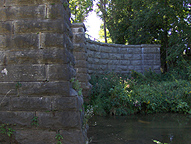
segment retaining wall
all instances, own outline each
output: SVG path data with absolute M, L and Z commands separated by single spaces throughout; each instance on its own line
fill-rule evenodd
M 98 42 L 85 38 L 85 25 L 81 23 L 77 24 L 72 24 L 72 30 L 74 35 L 73 39 L 74 49 L 74 55 L 76 62 L 75 68 L 77 69 L 77 75 L 80 82 L 82 82 L 82 88 L 85 89 L 83 94 L 86 98 L 91 87 L 91 86 L 88 82 L 90 79 L 90 75 L 95 73 L 100 74 L 107 72 L 115 72 L 121 74 L 126 74 L 130 73 L 130 70 L 134 70 L 138 72 L 144 73 L 146 71 L 151 70 L 157 72 L 155 73 L 160 73 L 160 45 L 145 44 L 139 45 L 130 45 L 110 44 L 102 43 Z
M 0 88 L 0 125 L 7 122 L 8 126 L 15 130 L 11 137 L 1 134 L 0 137 L 0 143 L 3 144 L 11 143 L 16 144 L 49 144 L 58 143 L 55 137 L 57 133 L 63 136 L 62 144 L 81 144 L 85 143 L 85 134 L 83 131 L 82 126 L 83 116 L 81 111 L 82 109 L 83 100 L 82 96 L 78 96 L 77 92 L 72 87 L 70 80 L 71 78 L 75 77 L 76 73 L 73 67 L 75 63 L 72 52 L 73 50 L 71 24 L 69 20 L 70 16 L 69 4 L 69 0 L 0 0 L 0 73 Z

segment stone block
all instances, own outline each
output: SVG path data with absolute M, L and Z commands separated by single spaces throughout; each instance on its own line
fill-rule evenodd
M 80 112 L 74 111 L 63 111 L 61 112 L 57 111 L 53 111 L 51 112 L 36 112 L 36 116 L 38 117 L 39 123 L 39 127 L 42 128 L 48 128 L 56 130 L 61 129 L 68 128 L 72 128 L 72 129 L 76 128 L 80 129 L 81 127 L 82 122 L 80 120 Z
M 36 19 L 37 18 L 41 19 L 45 18 L 45 6 L 41 5 L 37 6 L 30 6 L 14 7 L 5 7 L 0 9 L 0 14 L 1 16 L 0 21 L 6 21 L 15 20 L 28 19 L 32 18 Z
M 0 88 L 1 86 L 0 95 L 1 98 L 5 96 L 7 97 L 12 96 L 16 96 L 17 95 L 16 84 L 18 83 L 12 82 L 0 82 Z
M 42 59 L 40 59 L 41 64 L 42 63 L 49 64 L 65 64 L 69 63 L 71 59 L 70 59 L 69 55 L 70 57 L 70 53 L 65 50 L 66 49 L 58 48 L 45 48 L 47 49 L 43 49 L 39 50 L 42 55 Z
M 79 73 L 85 73 L 86 74 L 88 69 L 86 68 L 76 68 L 76 72 Z
M 0 111 L 10 111 L 10 100 L 9 95 L 7 98 L 6 94 L 4 97 L 0 97 Z
M 57 140 L 55 139 L 56 133 L 57 135 L 56 131 L 44 130 L 45 129 L 41 130 L 37 129 L 38 130 L 24 129 L 26 130 L 19 129 L 14 132 L 14 136 L 16 137 L 16 141 L 19 143 L 26 144 L 53 144 L 57 143 Z
M 120 60 L 120 64 L 123 66 L 126 65 L 124 66 L 130 65 L 130 60 Z
M 85 52 L 74 52 L 73 55 L 74 53 L 75 60 L 86 60 L 87 59 L 86 54 Z
M 41 47 L 44 48 L 50 48 L 52 47 L 57 48 L 61 48 L 65 47 L 63 45 L 64 39 L 63 34 L 49 33 L 44 33 L 42 34 L 42 38 Z
M 6 61 L 6 65 L 13 65 L 17 64 L 15 65 L 28 64 L 39 64 L 43 57 L 41 56 L 43 56 L 41 51 L 43 51 L 39 49 L 39 50 L 30 49 L 30 50 L 19 51 L 19 50 L 6 51 L 4 55 L 4 59 L 1 61 L 0 62 L 2 64 L 3 64 L 5 60 Z
M 50 81 L 62 81 L 66 80 L 64 81 L 69 81 L 73 76 L 70 70 L 71 68 L 66 64 L 64 65 L 47 65 L 48 78 L 46 78 Z
M 78 60 L 77 62 L 76 60 L 76 64 L 75 67 L 78 68 L 86 68 L 87 64 L 87 61 L 83 60 Z
M 144 54 L 145 54 L 154 53 L 152 54 L 156 53 L 158 48 L 143 48 Z
M 78 104 L 77 97 L 55 97 L 53 98 L 52 99 L 52 110 L 55 111 L 71 110 L 74 109 L 72 110 L 77 110 L 78 108 Z
M 34 33 L 39 34 L 39 32 L 45 33 L 43 32 L 58 33 L 63 33 L 65 28 L 63 22 L 63 20 L 40 20 L 42 21 L 32 20 L 34 21 L 28 20 L 30 21 L 19 21 L 15 22 L 14 27 L 15 27 L 15 31 L 13 31 L 17 34 L 24 33 Z
M 75 130 L 61 130 L 60 133 L 63 137 L 62 144 L 85 144 L 85 138 L 82 132 L 83 131 L 77 130 L 73 129 Z
M 111 53 L 113 52 L 113 49 L 110 47 L 101 47 L 100 50 L 100 52 Z
M 131 66 L 128 66 L 129 71 L 130 70 L 134 70 L 135 66 L 129 65 Z
M 142 55 L 140 54 L 134 54 L 132 58 L 134 60 L 141 60 L 142 59 Z
M 118 53 L 123 54 L 127 54 L 128 52 L 128 48 L 122 47 L 121 49 L 120 47 L 120 52 Z
M 142 54 L 142 48 L 134 48 L 133 50 L 133 54 Z
M 101 59 L 100 62 L 101 65 L 105 65 L 109 64 L 109 60 L 107 59 Z
M 154 60 L 154 54 L 145 54 L 143 55 L 144 59 L 145 60 Z
M 3 21 L 14 20 L 14 19 L 16 16 L 17 9 L 14 7 L 2 7 L 1 9 L 0 7 L 0 12 L 1 18 L 0 16 L 0 21 Z
M 142 63 L 142 61 L 140 60 L 131 60 L 131 65 L 136 66 L 137 65 L 141 65 Z
M 10 49 L 14 50 L 17 49 L 21 49 L 38 48 L 38 36 L 35 34 L 25 34 L 21 35 L 17 35 L 7 36 L 0 35 L 0 48 L 3 48 L 3 50 Z
M 156 70 L 157 71 L 158 70 L 159 72 L 160 68 L 160 65 L 154 65 L 153 68 L 154 72 Z
M 65 96 L 69 96 L 70 82 L 66 81 L 64 82 L 29 82 L 31 83 L 25 82 L 21 82 L 22 86 L 20 89 L 20 96 L 40 96 L 38 97 L 45 96 L 57 96 L 57 95 L 65 97 Z
M 74 43 L 81 43 L 85 42 L 85 37 L 84 33 L 80 34 L 75 34 L 74 36 L 74 40 L 73 38 Z
M 74 52 L 85 52 L 86 50 L 86 45 L 83 43 L 79 43 L 77 44 L 73 44 L 74 48 Z M 88 55 L 90 52 L 91 51 L 88 51 Z
M 12 26 L 12 22 L 0 22 L 0 34 L 9 34 L 13 33 Z
M 5 111 L 7 112 L 0 111 L 0 123 L 17 124 L 15 125 L 20 126 L 31 127 L 31 121 L 33 118 L 35 114 L 34 112 L 28 112 L 24 111 L 20 112 Z
M 2 70 L 6 69 L 8 71 L 7 74 L 7 75 L 3 73 L 1 73 L 2 77 L 0 80 L 1 81 L 7 82 L 16 81 L 26 81 L 30 82 L 35 81 L 45 81 L 46 79 L 46 73 L 45 66 L 43 65 L 30 65 L 32 66 L 26 65 L 9 65 L 5 67 L 4 66 L 0 66 L 0 70 Z
M 110 58 L 108 53 L 101 53 L 101 59 L 109 59 Z
M 87 74 L 77 73 L 76 75 L 77 79 L 81 82 L 88 82 L 88 79 Z
M 63 4 L 51 4 L 46 7 L 47 9 L 47 18 L 50 19 L 56 19 L 63 18 L 64 14 L 66 13 L 64 9 Z
M 17 9 L 15 9 L 19 12 L 16 13 L 16 17 L 13 19 L 19 19 L 17 20 L 24 19 L 37 19 L 35 18 L 44 19 L 45 17 L 45 9 L 46 9 L 44 5 L 36 5 L 34 6 L 27 6 L 17 7 Z
M 125 66 L 120 66 L 120 70 L 123 71 L 127 71 L 128 70 L 128 66 L 127 65 Z
M 51 109 L 51 104 L 52 102 L 50 97 L 14 97 L 12 98 L 11 99 L 11 110 L 14 111 L 50 111 Z
M 133 54 L 122 54 L 121 57 L 121 59 L 128 60 L 130 60 L 133 56 Z
M 87 43 L 87 50 L 90 51 L 100 51 L 100 46 L 98 45 L 92 45 Z
M 128 48 L 127 51 L 128 54 L 133 54 L 134 52 L 134 48 Z

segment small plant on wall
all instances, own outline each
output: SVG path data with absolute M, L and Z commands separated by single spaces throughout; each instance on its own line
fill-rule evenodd
M 13 130 L 11 126 L 13 125 L 7 124 L 1 124 L 0 127 L 0 132 L 1 134 L 5 134 L 10 137 L 11 137 L 11 136 L 15 130 Z
M 75 80 L 75 78 L 73 78 L 69 81 L 71 81 L 73 89 L 75 89 L 78 93 L 79 97 L 80 96 L 82 95 L 82 91 L 81 84 L 78 80 Z

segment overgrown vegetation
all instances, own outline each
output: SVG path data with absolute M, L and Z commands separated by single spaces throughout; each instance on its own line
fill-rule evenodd
M 181 74 L 175 71 L 172 71 L 168 73 L 160 75 L 150 71 L 146 72 L 144 75 L 135 71 L 131 71 L 131 75 L 119 77 L 119 75 L 112 73 L 101 75 L 93 75 L 91 81 L 92 86 L 93 84 L 92 92 L 90 96 L 90 103 L 94 108 L 94 114 L 99 115 L 105 115 L 109 114 L 114 115 L 125 115 L 141 113 L 151 114 L 152 113 L 163 113 L 167 112 L 178 113 L 191 114 L 191 84 L 190 73 L 186 71 L 190 71 L 190 65 L 182 76 Z

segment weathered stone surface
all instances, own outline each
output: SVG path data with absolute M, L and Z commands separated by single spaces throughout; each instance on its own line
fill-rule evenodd
M 52 98 L 52 110 L 58 111 L 67 110 L 73 110 L 71 109 L 76 110 L 78 109 L 78 107 L 77 94 L 76 97 L 58 97 Z
M 24 111 L 20 112 L 14 111 L 16 112 L 12 111 L 0 111 L 0 123 L 16 124 L 19 128 L 19 126 L 23 127 L 23 126 L 27 127 L 31 127 L 31 122 L 32 118 L 36 115 L 35 114 L 34 112 L 26 112 Z
M 73 38 L 74 43 L 83 43 L 85 41 L 85 37 L 84 33 L 80 34 L 75 34 L 74 36 L 74 40 Z
M 79 120 L 80 118 L 80 113 L 75 111 L 65 111 L 61 112 L 57 111 L 53 111 L 51 112 L 36 112 L 36 116 L 38 117 L 39 123 L 39 127 L 42 128 L 50 128 L 56 130 L 56 129 L 67 128 L 71 128 L 75 129 L 73 128 L 81 129 L 81 124 Z
M 0 93 L 0 97 L 1 97 L 8 96 L 6 97 L 11 96 L 16 96 L 17 95 L 16 84 L 18 83 L 14 82 L 0 82 L 0 86 L 1 88 Z
M 86 53 L 82 52 L 75 52 L 73 53 L 76 60 L 86 60 L 87 58 Z
M 63 5 L 60 4 L 56 5 L 58 4 L 51 4 L 46 7 L 47 9 L 47 18 L 54 19 L 58 19 L 63 17 L 64 13 L 66 13 L 64 10 Z
M 64 82 L 29 82 L 31 83 L 24 82 L 20 82 L 22 85 L 20 89 L 20 96 L 69 96 L 69 92 L 70 82 L 66 81 Z
M 31 6 L 15 7 L 5 7 L 0 9 L 0 14 L 1 16 L 0 21 L 5 21 L 14 20 L 18 19 L 17 20 L 23 19 L 38 18 L 42 19 L 45 18 L 45 6 L 41 5 L 37 6 Z
M 11 110 L 14 111 L 36 111 L 40 110 L 49 111 L 51 110 L 51 100 L 53 100 L 49 97 L 14 97 L 10 99 L 11 103 Z
M 38 81 L 45 81 L 46 79 L 46 75 L 45 66 L 43 65 L 16 65 L 18 66 L 13 65 L 9 65 L 5 67 L 4 66 L 0 66 L 0 70 L 2 70 L 6 69 L 8 71 L 7 74 L 8 75 L 4 74 L 3 73 L 3 77 L 0 80 L 1 81 L 7 82 L 16 81 L 27 81 L 31 82 Z
M 36 34 L 25 34 L 21 35 L 17 35 L 9 36 L 0 35 L 0 48 L 3 48 L 3 50 L 10 49 L 21 49 L 38 48 L 38 35 Z
M 63 137 L 62 143 L 65 144 L 84 144 L 85 143 L 85 139 L 82 132 L 79 130 L 62 130 L 61 129 L 60 134 L 64 136 Z
M 53 144 L 57 142 L 55 138 L 56 134 L 57 134 L 56 131 L 44 130 L 33 130 L 29 129 L 27 130 L 16 130 L 14 133 L 17 142 L 23 144 Z
M 43 48 L 47 48 L 48 46 L 48 48 L 52 47 L 59 48 L 63 48 L 63 37 L 64 39 L 63 34 L 57 34 L 47 33 L 43 33 L 42 36 L 42 40 L 41 47 Z
M 46 3 L 54 5 L 56 3 L 58 3 L 66 1 L 67 0 L 6 0 L 5 2 L 5 6 L 15 6 L 30 5 L 35 5 L 44 4 L 46 1 Z
M 73 76 L 70 70 L 70 68 L 67 64 L 65 65 L 57 65 L 53 64 L 55 65 L 47 65 L 48 75 L 47 79 L 50 81 L 60 81 L 67 80 L 69 81 Z
M 6 97 L 6 94 L 4 97 L 0 97 L 0 111 L 9 111 L 10 109 L 10 98 L 8 97 Z
M 65 28 L 62 20 L 52 20 L 44 19 L 46 20 L 38 21 L 18 21 L 14 24 L 15 30 L 16 35 L 18 33 L 35 33 L 39 34 L 39 32 L 48 32 L 63 33 Z
M 12 22 L 0 22 L 0 34 L 11 34 L 13 31 L 12 26 Z
M 142 61 L 138 60 L 133 60 L 132 59 L 131 64 L 135 66 L 137 65 L 141 65 L 142 63 Z

